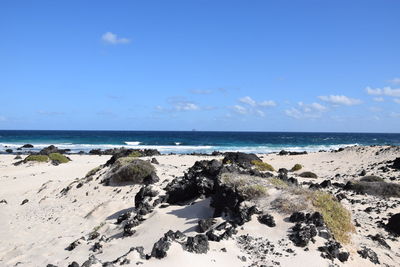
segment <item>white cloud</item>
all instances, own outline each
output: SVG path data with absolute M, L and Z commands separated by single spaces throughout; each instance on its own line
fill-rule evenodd
M 344 105 L 349 106 L 361 104 L 362 102 L 361 100 L 357 99 L 350 98 L 346 96 L 342 95 L 330 95 L 328 96 L 319 96 L 319 98 L 323 101 L 333 104 L 340 105 Z
M 400 104 L 400 99 L 396 98 L 395 100 L 394 98 L 394 102 Z
M 265 117 L 265 112 L 264 112 L 260 110 L 256 110 L 256 114 L 260 116 L 261 117 Z
M 376 95 L 387 96 L 396 97 L 400 97 L 400 89 L 394 89 L 390 87 L 378 88 L 372 89 L 374 88 L 368 87 L 367 86 L 366 90 L 369 95 Z
M 240 114 L 247 114 L 248 112 L 248 110 L 244 107 L 239 105 L 235 105 L 232 107 L 234 111 Z
M 397 78 L 394 78 L 388 81 L 389 83 L 396 84 L 394 85 L 400 84 L 400 78 L 396 77 Z
M 374 96 L 373 101 L 378 102 L 384 102 L 384 98 L 382 97 L 375 97 Z
M 103 34 L 101 38 L 105 43 L 112 44 L 125 44 L 130 43 L 130 39 L 126 38 L 123 38 L 119 37 L 115 34 L 111 32 L 107 32 Z
M 304 112 L 309 112 L 313 111 L 313 110 L 322 112 L 327 110 L 328 109 L 324 106 L 320 104 L 315 102 L 311 104 L 306 104 L 302 102 L 299 102 L 298 105 L 302 108 Z
M 195 103 L 188 102 L 184 101 L 186 102 L 178 102 L 174 104 L 174 106 L 175 110 L 180 111 L 191 111 L 198 110 L 200 109 L 198 105 L 194 104 Z
M 310 104 L 307 104 L 302 102 L 298 102 L 298 105 L 295 109 L 294 107 L 289 109 L 285 110 L 285 114 L 290 117 L 298 119 L 307 118 L 318 118 L 322 116 L 322 113 L 328 110 L 325 106 L 315 102 Z
M 239 99 L 240 102 L 248 105 L 254 107 L 271 107 L 276 106 L 276 104 L 275 102 L 271 100 L 267 100 L 259 102 L 258 102 L 252 98 L 248 96 L 246 96 Z
M 255 105 L 256 107 L 257 103 L 255 100 L 248 96 L 246 96 L 244 97 L 239 99 L 239 101 L 245 104 L 247 104 L 254 107 Z

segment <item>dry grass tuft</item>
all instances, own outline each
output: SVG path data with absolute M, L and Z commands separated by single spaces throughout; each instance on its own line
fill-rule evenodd
M 269 164 L 262 161 L 254 160 L 250 162 L 252 163 L 251 164 L 255 166 L 257 170 L 262 171 L 275 171 L 275 169 Z

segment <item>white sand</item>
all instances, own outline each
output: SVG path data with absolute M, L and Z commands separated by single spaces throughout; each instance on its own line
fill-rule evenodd
M 135 228 L 137 232 L 132 237 L 122 237 L 121 225 L 115 225 L 116 217 L 134 206 L 134 196 L 141 186 L 104 186 L 97 180 L 85 184 L 77 190 L 75 182 L 66 196 L 59 193 L 78 178 L 83 178 L 88 171 L 106 162 L 110 156 L 71 155 L 71 162 L 57 166 L 46 163 L 34 163 L 12 166 L 14 155 L 0 155 L 0 200 L 5 199 L 9 204 L 0 203 L 0 266 L 45 266 L 50 263 L 59 266 L 66 266 L 74 260 L 81 264 L 93 253 L 101 261 L 111 261 L 128 252 L 130 247 L 143 246 L 146 253 L 150 253 L 153 244 L 169 230 L 179 230 L 188 235 L 195 235 L 198 219 L 212 217 L 213 210 L 209 206 L 209 199 L 200 199 L 192 206 L 171 206 L 164 208 L 156 208 L 153 213 L 149 214 L 145 222 Z M 262 155 L 263 160 L 278 168 L 290 168 L 296 163 L 302 164 L 305 171 L 314 171 L 319 177 L 318 182 L 328 179 L 341 182 L 356 178 L 359 172 L 374 163 L 392 160 L 400 154 L 393 150 L 375 156 L 379 147 L 372 148 L 352 148 L 336 153 L 325 152 L 294 156 Z M 260 224 L 255 217 L 251 222 L 245 224 L 236 236 L 247 234 L 256 237 L 263 237 L 276 244 L 283 239 L 283 246 L 276 245 L 276 251 L 282 251 L 283 256 L 266 255 L 268 263 L 272 265 L 272 261 L 279 261 L 282 266 L 330 266 L 331 261 L 321 258 L 317 248 L 325 240 L 317 236 L 315 244 L 309 244 L 309 251 L 294 246 L 287 236 L 293 224 L 285 221 L 286 215 L 270 210 L 275 219 L 277 226 L 273 228 Z M 235 238 L 218 242 L 210 242 L 210 251 L 206 254 L 195 254 L 184 251 L 179 245 L 174 243 L 165 259 L 140 260 L 137 255 L 130 255 L 134 267 L 137 261 L 143 262 L 145 266 L 247 266 L 251 264 L 252 258 L 239 248 Z M 399 241 L 385 240 L 392 247 L 390 251 L 377 245 L 365 235 L 379 233 L 387 237 L 385 230 L 376 227 L 375 219 L 371 221 L 370 214 L 360 211 L 382 200 L 375 197 L 354 196 L 364 200 L 366 204 L 351 205 L 347 200 L 341 201 L 353 213 L 353 217 L 362 225 L 353 236 L 352 243 L 345 247 L 351 252 L 350 260 L 344 266 L 374 266 L 370 261 L 360 258 L 356 251 L 362 245 L 366 245 L 378 253 L 381 263 L 385 263 L 389 266 L 400 266 Z M 156 157 L 161 165 L 155 165 L 161 181 L 155 186 L 161 190 L 169 181 L 181 175 L 198 160 L 220 158 L 210 156 L 166 155 Z M 71 252 L 64 249 L 72 242 L 88 234 L 97 226 L 101 226 L 99 232 L 110 240 L 104 244 L 102 253 L 95 253 L 89 250 L 95 241 L 83 242 Z M 388 209 L 379 214 L 371 214 L 375 218 L 385 218 L 390 213 L 400 212 L 399 204 L 396 208 Z M 378 173 L 386 179 L 396 175 L 399 183 L 399 172 Z M 284 256 L 286 248 L 292 248 L 297 255 Z M 377 167 L 367 170 L 367 174 L 378 174 Z M 239 256 L 246 256 L 246 262 L 240 261 Z M 299 178 L 299 181 L 311 181 L 307 178 Z M 28 203 L 20 205 L 24 199 L 29 199 Z M 342 265 L 337 259 L 334 264 Z M 228 252 L 221 252 L 224 247 Z M 341 177 L 334 176 L 341 173 Z

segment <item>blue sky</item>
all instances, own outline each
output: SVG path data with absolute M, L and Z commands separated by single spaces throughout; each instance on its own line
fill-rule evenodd
M 0 129 L 79 129 L 128 130 L 183 130 L 298 131 L 400 132 L 400 1 L 339 1 L 315 1 L 219 0 L 73 1 L 14 1 L 2 0 L 0 4 L 0 97 Z

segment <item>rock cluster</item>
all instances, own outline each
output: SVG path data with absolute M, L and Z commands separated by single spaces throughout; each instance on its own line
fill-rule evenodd
M 180 244 L 184 250 L 194 253 L 199 253 L 197 254 L 206 253 L 209 249 L 209 245 L 207 236 L 203 234 L 199 234 L 193 237 L 188 237 L 179 231 L 174 232 L 170 230 L 171 231 L 166 232 L 163 237 L 155 243 L 151 252 L 151 256 L 159 259 L 163 258 L 167 256 L 167 253 L 173 241 Z

